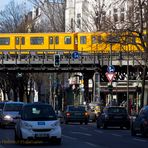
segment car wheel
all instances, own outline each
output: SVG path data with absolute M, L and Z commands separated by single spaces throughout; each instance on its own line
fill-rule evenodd
M 105 128 L 106 130 L 107 126 L 104 122 L 102 126 L 104 130 Z
M 85 125 L 89 124 L 88 123 L 88 121 L 85 121 Z
M 97 128 L 100 128 L 100 126 L 98 122 L 97 124 Z
M 129 130 L 130 129 L 130 125 L 126 126 L 126 129 Z
M 83 123 L 81 120 L 80 124 L 82 125 Z
M 142 137 L 146 137 L 146 133 L 143 126 L 141 126 L 140 132 L 141 130 Z
M 133 127 L 132 125 L 131 130 L 131 136 L 136 136 L 136 132 Z
M 61 143 L 61 138 L 58 138 L 54 139 L 50 142 L 52 142 L 52 144 L 60 145 Z
M 16 130 L 15 132 L 15 138 L 14 136 L 15 140 L 15 143 L 18 144 L 20 143 L 20 139 L 16 133 Z

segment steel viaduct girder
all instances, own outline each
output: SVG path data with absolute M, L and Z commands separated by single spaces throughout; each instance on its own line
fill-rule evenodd
M 11 50 L 11 54 L 8 52 L 2 52 L 2 54 L 0 56 L 0 71 L 12 71 L 31 72 L 41 72 L 39 71 L 46 72 L 55 72 L 59 71 L 64 72 L 81 72 L 86 70 L 91 71 L 97 70 L 98 71 L 100 67 L 100 63 L 97 54 L 94 54 L 80 53 L 80 57 L 75 59 L 71 57 L 72 52 L 67 54 L 68 53 L 58 52 L 59 55 L 60 53 L 60 65 L 56 67 L 54 65 L 54 55 L 55 51 L 52 53 L 43 52 L 39 54 L 37 54 L 34 52 L 30 51 L 26 53 L 22 54 L 17 52 L 12 52 Z
M 14 50 L 8 51 L 1 51 L 0 56 L 0 71 L 11 71 L 32 72 L 41 72 L 39 71 L 46 72 L 59 72 L 57 71 L 66 72 L 82 72 L 87 70 L 90 71 L 100 71 L 101 67 L 110 65 L 110 60 L 112 60 L 112 65 L 119 66 L 124 66 L 128 64 L 133 66 L 140 65 L 144 65 L 144 61 L 142 60 L 143 54 L 135 53 L 131 53 L 128 56 L 126 55 L 130 53 L 122 53 L 122 58 L 119 53 L 112 53 L 112 59 L 110 54 L 108 53 L 87 53 L 79 52 L 80 57 L 75 59 L 72 57 L 73 51 L 68 52 L 58 51 L 54 51 L 32 50 L 28 50 L 22 51 Z M 60 66 L 58 67 L 54 67 L 54 54 L 60 54 Z M 127 60 L 129 60 L 129 63 L 127 63 Z M 129 59 L 126 58 L 129 57 Z

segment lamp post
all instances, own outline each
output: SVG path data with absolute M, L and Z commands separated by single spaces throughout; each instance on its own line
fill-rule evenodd
M 127 60 L 127 111 L 129 114 L 129 46 L 126 47 L 128 47 Z

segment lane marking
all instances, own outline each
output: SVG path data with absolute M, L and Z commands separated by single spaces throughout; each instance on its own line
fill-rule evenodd
M 86 142 L 85 143 L 93 147 L 98 147 L 98 146 L 92 143 Z
M 140 139 L 134 138 L 133 139 L 133 140 L 142 142 L 146 142 L 148 141 Z
M 102 134 L 103 132 L 104 131 L 97 130 L 93 130 L 96 132 Z
M 123 136 L 122 135 L 116 134 L 111 134 L 111 135 L 119 137 Z
M 79 134 L 87 136 L 92 136 L 92 134 L 85 133 L 79 132 L 70 132 L 74 134 Z
M 62 137 L 73 140 L 77 140 L 77 138 L 72 137 L 64 135 L 62 135 Z

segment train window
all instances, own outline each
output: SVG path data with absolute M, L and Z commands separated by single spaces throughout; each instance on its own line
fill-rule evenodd
M 24 45 L 25 43 L 25 37 L 22 37 L 21 40 L 21 44 Z
M 80 36 L 80 44 L 86 44 L 86 36 Z
M 49 39 L 49 44 L 53 44 L 53 37 L 50 36 Z
M 59 44 L 59 37 L 57 35 L 55 38 L 55 44 Z
M 92 36 L 92 44 L 96 44 L 97 42 L 96 36 Z
M 107 36 L 107 42 L 112 43 L 118 43 L 120 41 L 118 36 L 114 36 L 111 35 Z
M 64 40 L 64 43 L 67 44 L 71 44 L 71 37 L 70 36 L 66 36 Z
M 33 45 L 40 45 L 44 43 L 44 38 L 42 37 L 31 37 L 30 39 L 30 43 Z
M 19 37 L 15 37 L 15 44 L 18 45 L 19 45 Z
M 78 44 L 78 39 L 79 38 L 75 37 L 75 44 Z
M 98 43 L 102 43 L 102 39 L 101 36 L 98 36 Z
M 137 41 L 134 40 L 136 39 L 133 35 L 132 37 L 128 36 L 127 38 L 126 36 L 126 43 L 133 44 Z
M 10 38 L 8 37 L 4 37 L 6 38 L 0 38 L 0 45 L 9 45 L 10 43 Z

